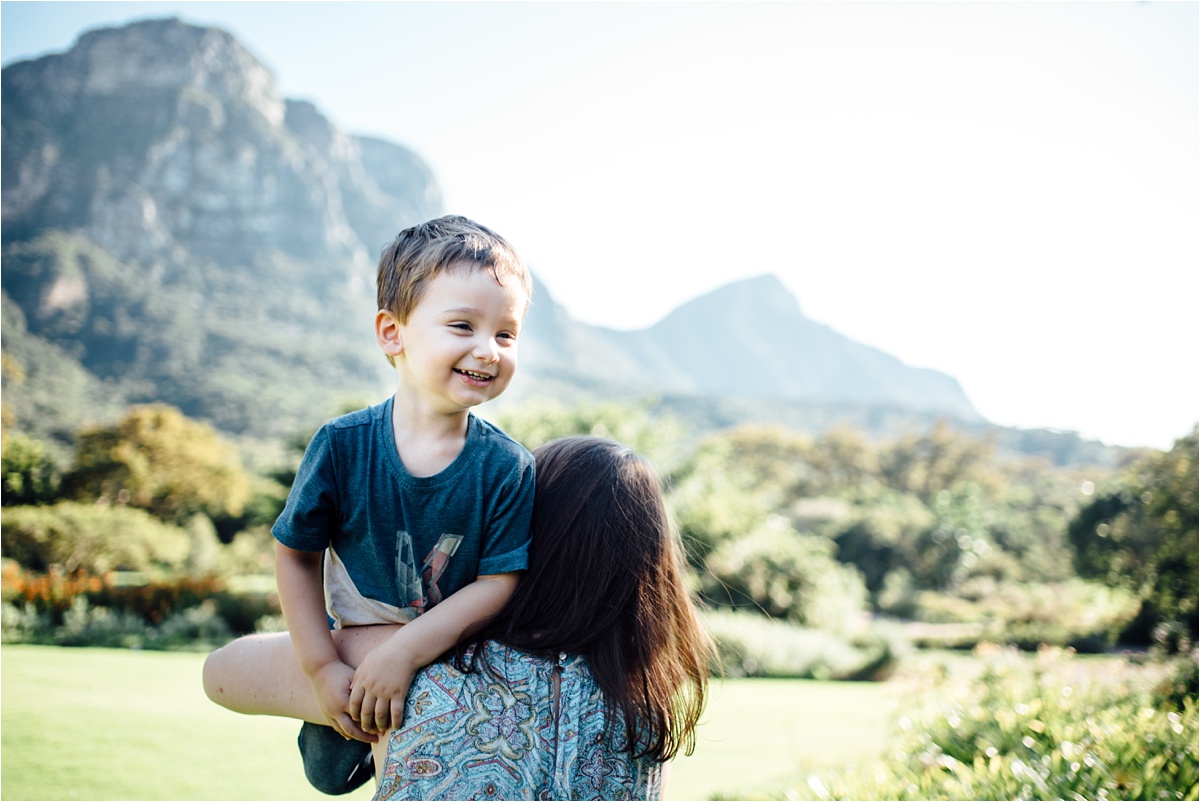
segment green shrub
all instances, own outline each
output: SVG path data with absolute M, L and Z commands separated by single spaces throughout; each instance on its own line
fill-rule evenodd
M 17 431 L 5 431 L 2 450 L 0 454 L 0 478 L 2 485 L 0 500 L 4 506 L 38 504 L 54 498 L 58 492 L 61 481 L 61 476 L 57 466 L 48 454 L 44 444 Z
M 77 595 L 64 616 L 62 625 L 52 632 L 53 642 L 63 646 L 82 646 L 128 648 L 139 648 L 145 645 L 149 628 L 141 617 L 128 611 L 91 606 L 85 597 Z
M 211 597 L 210 601 L 215 606 L 216 612 L 234 634 L 246 634 L 257 631 L 262 631 L 264 620 L 269 620 L 281 615 L 278 597 L 276 592 L 244 591 L 239 593 L 221 592 Z
M 1128 590 L 1075 579 L 1066 582 L 1046 584 L 999 583 L 985 577 L 977 577 L 951 594 L 926 591 L 917 593 L 913 618 L 930 623 L 979 625 L 967 634 L 936 642 L 917 641 L 919 645 L 968 648 L 982 642 L 1009 644 L 1025 649 L 1035 649 L 1041 645 L 1069 647 L 1086 652 L 1100 652 L 1114 645 L 1119 635 L 1138 612 L 1140 602 L 1136 595 Z
M 80 500 L 124 504 L 143 509 L 160 519 L 182 525 L 197 512 L 211 518 L 240 517 L 251 494 L 250 482 L 235 447 L 224 439 L 210 424 L 189 418 L 170 405 L 159 403 L 130 406 L 117 424 L 85 428 L 78 433 L 74 464 L 63 480 L 65 493 Z
M 795 783 L 786 793 L 789 799 L 1196 799 L 1198 773 L 1196 695 L 1184 696 L 1176 707 L 1154 689 L 1154 669 L 1139 670 L 1126 664 L 1119 673 L 1106 673 L 1059 651 L 1043 650 L 1036 660 L 1021 660 L 1012 652 L 992 653 L 982 674 L 961 686 L 948 688 L 944 682 L 929 686 L 924 703 L 899 720 L 899 730 L 882 759 L 863 769 L 853 768 L 827 776 L 811 776 Z M 1197 671 L 1193 656 L 1189 671 Z
M 93 574 L 102 574 L 111 570 L 122 570 L 173 573 L 187 560 L 191 540 L 185 530 L 161 522 L 142 510 L 119 506 L 111 507 L 71 502 L 61 502 L 52 506 L 6 507 L 1 525 L 3 555 L 32 570 L 45 572 L 57 567 L 68 573 L 83 570 Z
M 1137 643 L 1150 643 L 1156 626 L 1175 624 L 1182 626 L 1191 643 L 1200 638 L 1200 583 L 1198 579 L 1198 559 L 1200 555 L 1200 515 L 1197 489 L 1200 466 L 1200 430 L 1195 425 L 1189 434 L 1177 440 L 1169 452 L 1151 451 L 1129 467 L 1122 479 L 1108 492 L 1100 494 L 1069 524 L 1068 536 L 1075 549 L 1076 567 L 1080 576 L 1109 584 L 1126 587 L 1139 594 L 1144 605 L 1124 636 Z
M 781 517 L 775 516 L 741 538 L 720 543 L 705 559 L 707 572 L 700 576 L 701 592 L 705 600 L 715 605 L 754 609 L 797 625 L 839 633 L 853 633 L 861 626 L 866 605 L 866 589 L 856 570 L 837 562 L 833 555 L 836 546 L 829 539 L 795 531 Z
M 210 600 L 199 605 L 174 613 L 150 633 L 145 648 L 164 650 L 185 649 L 193 650 L 197 649 L 208 650 L 217 648 L 232 639 L 233 634 L 229 626 L 219 613 L 215 603 Z
M 149 624 L 140 616 L 130 611 L 90 605 L 85 595 L 75 597 L 59 623 L 47 612 L 38 612 L 31 603 L 21 606 L 3 604 L 3 641 L 7 643 L 30 643 L 80 647 L 130 648 L 160 650 L 211 650 L 229 641 L 233 634 L 213 603 L 209 602 L 173 613 L 156 626 Z
M 827 680 L 872 680 L 886 677 L 905 649 L 905 644 L 887 630 L 871 630 L 854 641 L 847 641 L 827 632 L 803 628 L 754 613 L 724 610 L 703 612 L 704 625 L 716 644 L 722 672 L 727 676 L 740 677 L 799 678 Z
M 223 632 L 242 634 L 255 631 L 261 619 L 279 614 L 280 608 L 273 581 L 236 582 L 242 589 L 235 591 L 228 589 L 226 582 L 212 577 L 193 578 L 183 577 L 167 581 L 150 581 L 143 575 L 135 573 L 111 573 L 96 577 L 81 571 L 69 575 L 58 572 L 39 574 L 24 570 L 13 561 L 5 559 L 3 570 L 3 601 L 13 607 L 13 616 L 33 615 L 45 620 L 31 630 L 51 632 L 66 625 L 69 612 L 82 600 L 88 610 L 103 609 L 118 617 L 131 616 L 148 626 L 157 627 L 196 608 L 206 608 L 221 619 Z M 14 618 L 14 631 L 31 628 Z M 260 580 L 260 576 L 241 579 Z M 44 637 L 35 642 L 46 642 Z
M 1177 711 L 1184 711 L 1186 699 L 1191 699 L 1195 704 L 1200 684 L 1200 672 L 1197 668 L 1196 656 L 1194 652 L 1191 656 L 1181 655 L 1173 657 L 1168 664 L 1173 668 L 1160 681 L 1155 688 L 1155 694 L 1163 707 Z
M 53 632 L 56 626 L 48 612 L 39 611 L 32 604 L 26 603 L 19 605 L 4 602 L 0 611 L 0 639 L 6 643 L 51 643 Z

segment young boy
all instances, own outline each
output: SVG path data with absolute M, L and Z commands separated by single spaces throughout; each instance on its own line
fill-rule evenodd
M 415 672 L 450 648 L 465 629 L 500 610 L 526 566 L 535 471 L 531 454 L 496 428 L 470 413 L 471 408 L 503 393 L 516 370 L 518 336 L 530 300 L 530 274 L 510 246 L 495 233 L 465 218 L 450 216 L 404 230 L 382 254 L 377 279 L 376 339 L 397 373 L 397 391 L 385 403 L 331 420 L 310 441 L 283 512 L 275 524 L 277 585 L 289 635 L 248 636 L 216 651 L 205 664 L 205 689 L 216 702 L 239 712 L 289 715 L 330 725 L 305 724 L 299 739 L 307 776 L 320 791 L 344 794 L 369 778 L 369 746 L 344 740 L 371 741 L 401 723 L 407 690 Z M 400 624 L 374 634 L 373 646 L 354 669 L 345 661 L 328 620 L 336 630 Z M 313 699 L 278 698 L 271 688 L 275 670 L 298 670 L 308 678 Z

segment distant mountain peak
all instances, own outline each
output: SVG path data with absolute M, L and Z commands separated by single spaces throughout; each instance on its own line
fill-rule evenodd
M 737 280 L 709 291 L 681 305 L 651 327 L 650 331 L 659 331 L 672 328 L 681 320 L 704 318 L 740 325 L 781 315 L 804 317 L 797 300 L 777 276 L 773 274 L 763 274 L 758 276 Z
M 647 330 L 613 333 L 639 365 L 643 381 L 662 391 L 766 400 L 816 401 L 938 411 L 963 420 L 979 420 L 979 416 L 956 380 L 946 374 L 909 367 L 892 355 L 853 340 L 804 315 L 797 299 L 775 274 L 763 274 L 728 283 L 684 303 Z

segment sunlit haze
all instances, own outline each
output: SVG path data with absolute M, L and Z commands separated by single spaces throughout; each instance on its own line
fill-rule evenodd
M 578 319 L 615 328 L 645 328 L 688 299 L 739 278 L 774 272 L 796 296 L 805 314 L 858 341 L 956 377 L 984 417 L 1003 425 L 1068 429 L 1109 443 L 1167 448 L 1200 417 L 1200 380 L 1195 351 L 1200 262 L 1200 5 L 1194 2 L 894 2 L 441 2 L 294 3 L 2 2 L 0 54 L 4 63 L 65 50 L 87 28 L 167 15 L 231 32 L 275 73 L 283 96 L 311 100 L 339 128 L 408 144 L 432 166 L 451 210 L 476 219 L 508 236 L 560 303 Z

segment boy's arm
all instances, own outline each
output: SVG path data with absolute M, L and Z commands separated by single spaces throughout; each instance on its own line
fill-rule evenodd
M 371 651 L 355 671 L 349 706 L 350 714 L 367 733 L 382 733 L 399 726 L 403 718 L 404 706 L 409 686 L 416 672 L 455 645 L 462 634 L 472 625 L 497 613 L 512 594 L 519 580 L 519 572 L 481 576 L 402 627 L 385 642 Z
M 345 737 L 371 742 L 377 739 L 362 730 L 349 715 L 347 706 L 354 674 L 353 669 L 341 661 L 329 629 L 324 603 L 322 568 L 323 553 L 299 551 L 276 542 L 276 574 L 280 603 L 298 661 L 311 686 L 316 702 L 332 727 Z

